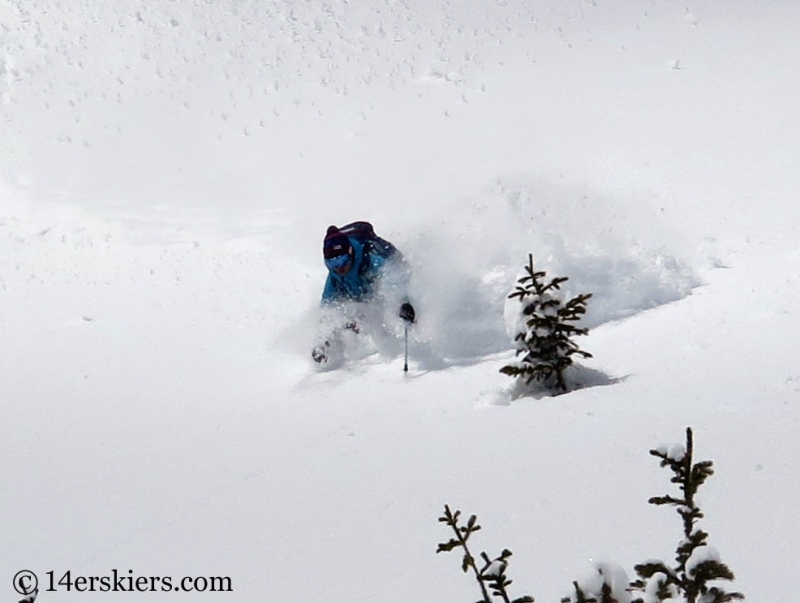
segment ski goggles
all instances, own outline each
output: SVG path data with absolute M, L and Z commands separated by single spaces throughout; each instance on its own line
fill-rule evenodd
M 345 270 L 347 266 L 350 262 L 351 258 L 349 254 L 345 253 L 345 254 L 338 255 L 333 257 L 326 257 L 324 261 L 326 266 L 329 270 L 333 270 L 340 273 Z
M 351 251 L 352 247 L 348 238 L 342 235 L 333 235 L 335 236 L 325 238 L 325 241 L 322 246 L 322 253 L 326 260 L 329 258 L 333 258 L 339 255 L 347 255 Z
M 351 246 L 348 240 L 344 237 L 340 237 L 325 242 L 323 249 L 323 255 L 326 260 L 340 256 L 349 254 L 351 250 Z

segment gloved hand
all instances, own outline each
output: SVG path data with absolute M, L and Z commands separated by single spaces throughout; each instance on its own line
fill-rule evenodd
M 412 305 L 408 302 L 404 302 L 400 308 L 399 315 L 402 320 L 408 323 L 415 323 L 415 311 Z

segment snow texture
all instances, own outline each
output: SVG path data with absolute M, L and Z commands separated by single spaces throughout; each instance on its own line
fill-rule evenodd
M 610 588 L 611 596 L 619 603 L 630 603 L 631 596 L 628 590 L 630 581 L 627 573 L 618 563 L 611 561 L 595 561 L 586 575 L 576 581 L 588 598 L 601 598 L 604 585 L 607 584 Z
M 544 601 L 558 601 L 591 556 L 613 559 L 628 571 L 643 558 L 669 556 L 680 528 L 674 516 L 646 501 L 663 493 L 669 479 L 647 451 L 694 428 L 697 458 L 713 458 L 717 473 L 699 493 L 711 539 L 738 578 L 734 587 L 754 601 L 787 601 L 800 547 L 798 460 L 800 299 L 800 138 L 797 4 L 655 0 L 427 1 L 153 0 L 131 3 L 106 0 L 0 0 L 0 507 L 0 588 L 13 600 L 10 582 L 18 570 L 104 577 L 114 568 L 140 576 L 231 576 L 234 593 L 203 593 L 203 601 L 474 601 L 476 594 L 452 557 L 433 553 L 445 534 L 436 519 L 444 503 L 480 516 L 485 550 L 512 549 L 514 589 Z M 410 371 L 404 375 L 400 332 L 373 338 L 339 369 L 317 372 L 309 355 L 319 329 L 323 236 L 328 225 L 367 219 L 410 260 L 418 322 L 409 331 Z M 550 276 L 568 276 L 564 296 L 593 293 L 580 346 L 594 355 L 570 376 L 583 385 L 557 397 L 520 398 L 499 368 L 514 358 L 503 309 L 529 253 Z M 88 594 L 60 590 L 38 600 L 85 601 Z M 109 592 L 103 601 L 130 601 L 130 594 Z

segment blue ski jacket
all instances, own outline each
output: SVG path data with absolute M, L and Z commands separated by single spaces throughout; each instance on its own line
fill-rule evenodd
M 349 233 L 348 227 L 343 227 L 340 232 L 346 236 L 353 250 L 353 264 L 349 271 L 343 275 L 329 269 L 322 296 L 322 305 L 345 301 L 368 301 L 374 297 L 379 281 L 393 272 L 405 273 L 405 264 L 400 253 L 394 245 L 370 232 L 366 234 L 359 232 Z

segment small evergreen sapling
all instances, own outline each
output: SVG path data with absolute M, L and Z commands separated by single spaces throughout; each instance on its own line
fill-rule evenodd
M 514 582 L 507 577 L 506 571 L 512 552 L 505 548 L 498 557 L 491 559 L 485 552 L 481 552 L 480 556 L 483 562 L 480 568 L 468 547 L 468 540 L 473 533 L 481 529 L 475 515 L 470 516 L 466 525 L 459 525 L 461 511 L 452 512 L 448 505 L 444 506 L 444 514 L 438 521 L 448 524 L 456 536 L 445 543 L 439 543 L 436 553 L 448 552 L 461 547 L 464 552 L 461 566 L 464 573 L 472 571 L 479 585 L 482 597 L 477 603 L 493 603 L 492 597 L 498 598 L 504 603 L 534 603 L 533 597 L 523 596 L 512 600 L 507 589 Z
M 574 593 L 562 599 L 562 603 L 727 603 L 745 598 L 740 592 L 727 592 L 717 582 L 735 580 L 732 571 L 722 563 L 716 550 L 707 545 L 708 534 L 696 527 L 696 522 L 704 516 L 695 502 L 696 491 L 714 473 L 712 461 L 693 462 L 693 431 L 688 427 L 686 434 L 686 445 L 650 450 L 651 454 L 661 459 L 661 466 L 670 468 L 674 474 L 670 482 L 679 484 L 682 497 L 668 495 L 650 498 L 649 504 L 674 506 L 683 521 L 683 537 L 676 549 L 676 565 L 671 567 L 662 561 L 650 561 L 634 566 L 639 579 L 630 583 L 625 571 L 614 563 L 598 563 L 595 567 L 597 573 L 582 582 L 573 581 Z M 445 506 L 444 516 L 438 519 L 453 530 L 455 537 L 438 545 L 437 553 L 462 548 L 464 554 L 461 566 L 463 572 L 472 571 L 479 585 L 482 597 L 477 603 L 494 603 L 498 599 L 505 603 L 533 603 L 534 599 L 528 595 L 511 600 L 507 590 L 512 582 L 506 574 L 511 551 L 504 549 L 500 556 L 492 559 L 484 552 L 479 555 L 483 563 L 479 565 L 469 548 L 468 541 L 472 534 L 481 529 L 475 515 L 470 516 L 465 526 L 460 524 L 460 511 Z
M 670 449 L 662 448 L 651 450 L 651 454 L 661 459 L 661 466 L 670 468 L 674 475 L 671 481 L 680 485 L 682 497 L 668 495 L 650 498 L 649 504 L 674 506 L 682 519 L 684 536 L 676 550 L 676 566 L 670 567 L 662 561 L 650 561 L 634 567 L 639 579 L 631 584 L 632 590 L 644 592 L 643 598 L 634 599 L 633 603 L 654 603 L 672 599 L 681 595 L 687 603 L 726 603 L 744 598 L 743 594 L 736 592 L 728 593 L 721 587 L 713 584 L 714 581 L 734 581 L 734 573 L 720 560 L 717 551 L 707 545 L 708 534 L 696 527 L 696 522 L 704 516 L 695 500 L 696 491 L 713 473 L 713 461 L 703 461 L 693 465 L 693 436 L 691 428 L 687 428 L 685 448 L 681 446 Z
M 592 355 L 582 350 L 572 341 L 571 337 L 588 334 L 588 329 L 569 324 L 578 321 L 586 312 L 586 303 L 592 294 L 582 294 L 564 303 L 556 293 L 568 277 L 558 277 L 544 283 L 545 272 L 534 270 L 533 256 L 529 253 L 529 261 L 525 269 L 526 275 L 518 279 L 516 289 L 507 297 L 511 299 L 518 298 L 522 306 L 521 311 L 525 326 L 525 330 L 516 334 L 517 356 L 524 354 L 521 360 L 501 368 L 500 372 L 513 377 L 524 379 L 527 385 L 534 380 L 564 392 L 567 388 L 563 372 L 573 364 L 573 356 L 577 355 L 590 359 Z

